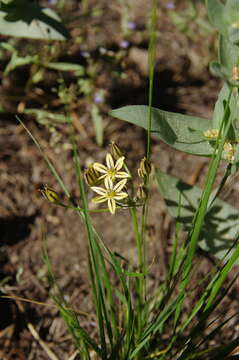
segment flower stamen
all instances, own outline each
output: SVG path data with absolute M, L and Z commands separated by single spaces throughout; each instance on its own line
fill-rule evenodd
M 102 174 L 99 178 L 99 180 L 106 179 L 106 178 L 110 179 L 114 181 L 118 178 L 129 178 L 130 176 L 127 172 L 121 171 L 120 170 L 123 166 L 125 157 L 121 157 L 114 163 L 113 157 L 109 152 L 106 156 L 106 166 L 97 162 L 93 164 L 93 168 L 97 171 Z
M 115 184 L 113 184 L 113 182 L 110 177 L 106 177 L 104 181 L 105 188 L 97 187 L 91 187 L 91 189 L 95 192 L 101 196 L 94 197 L 92 201 L 95 203 L 99 203 L 107 201 L 108 207 L 111 214 L 115 214 L 116 208 L 116 201 L 124 199 L 129 196 L 126 192 L 122 191 L 125 186 L 127 182 L 127 179 L 124 179 Z

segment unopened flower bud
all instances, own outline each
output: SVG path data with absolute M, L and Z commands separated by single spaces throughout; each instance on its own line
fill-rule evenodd
M 239 67 L 238 66 L 234 66 L 232 70 L 232 80 L 237 81 L 239 80 Z
M 143 177 L 144 177 L 150 174 L 151 170 L 151 165 L 150 163 L 146 158 L 145 156 L 141 161 L 140 163 L 140 167 L 138 169 L 138 176 Z
M 141 185 L 140 186 L 137 191 L 137 199 L 144 201 L 147 199 L 148 195 L 148 193 L 146 188 L 143 184 Z
M 234 145 L 231 142 L 227 141 L 224 145 L 225 159 L 231 162 L 233 162 L 235 159 L 235 154 L 236 150 Z
M 204 131 L 204 133 L 203 133 L 205 137 L 206 137 L 213 140 L 213 139 L 217 139 L 219 135 L 219 130 L 217 129 L 212 129 Z
M 84 175 L 86 183 L 91 187 L 91 186 L 95 186 L 99 184 L 99 180 L 100 174 L 97 170 L 94 169 L 93 165 L 89 165 L 91 166 L 86 170 Z
M 39 190 L 42 194 L 49 202 L 56 203 L 60 203 L 60 197 L 58 193 L 54 190 L 50 188 L 46 185 L 43 185 Z
M 117 160 L 123 156 L 123 154 L 120 149 L 114 141 L 112 141 L 110 145 L 110 152 L 112 155 L 115 161 L 116 160 Z
M 234 22 L 236 23 L 232 23 L 231 26 L 232 28 L 237 29 L 239 28 L 239 22 Z

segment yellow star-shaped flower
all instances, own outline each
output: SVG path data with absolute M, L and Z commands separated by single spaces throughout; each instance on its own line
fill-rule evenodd
M 112 156 L 109 152 L 106 156 L 106 166 L 97 162 L 92 165 L 94 169 L 104 175 L 99 176 L 99 180 L 105 179 L 109 179 L 113 181 L 117 178 L 128 178 L 131 176 L 126 172 L 122 171 L 118 171 L 123 167 L 124 163 L 124 159 L 125 159 L 123 156 L 118 159 L 115 164 Z
M 115 214 L 116 208 L 116 202 L 125 198 L 129 196 L 128 195 L 127 193 L 122 191 L 127 182 L 127 179 L 120 180 L 117 184 L 113 184 L 113 182 L 109 177 L 105 177 L 104 183 L 105 187 L 106 188 L 98 187 L 91 187 L 91 189 L 95 192 L 101 196 L 94 197 L 92 201 L 95 203 L 101 203 L 107 201 L 108 203 L 108 207 L 111 214 Z

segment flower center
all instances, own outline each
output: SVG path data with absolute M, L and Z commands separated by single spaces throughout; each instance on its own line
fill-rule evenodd
M 107 194 L 107 198 L 110 199 L 114 198 L 115 194 L 115 192 L 113 191 L 108 191 Z
M 111 169 L 108 170 L 108 176 L 112 179 L 114 179 L 116 174 L 116 170 L 111 168 Z

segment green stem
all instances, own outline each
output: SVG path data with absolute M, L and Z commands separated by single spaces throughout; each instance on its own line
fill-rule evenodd
M 52 204 L 61 206 L 68 209 L 74 210 L 81 213 L 82 212 L 84 212 L 84 209 L 80 207 L 70 206 L 72 205 L 66 205 L 60 202 L 56 202 Z M 116 206 L 116 209 L 126 210 L 127 209 L 134 209 L 139 206 L 142 206 L 142 204 L 137 204 L 137 203 L 133 206 Z M 108 212 L 109 214 L 109 208 L 104 208 L 100 209 L 96 209 L 92 210 L 88 209 L 88 212 L 91 213 L 97 213 Z
M 130 209 L 135 236 L 136 242 L 137 251 L 138 259 L 138 263 L 139 271 L 142 272 L 143 270 L 143 254 L 142 241 L 141 234 L 139 230 L 139 226 L 137 216 L 136 208 L 131 208 L 133 209 Z M 137 328 L 138 336 L 140 336 L 142 330 L 143 322 L 143 318 L 142 314 L 143 306 L 144 281 L 144 277 L 139 277 L 137 280 L 136 278 L 137 284 L 138 301 L 137 304 L 138 308 L 137 309 L 138 325 L 137 323 L 138 329 Z
M 148 119 L 147 140 L 147 158 L 150 162 L 151 152 L 151 139 L 152 117 L 152 113 L 153 91 L 154 69 L 155 65 L 156 57 L 156 51 L 157 31 L 156 33 L 157 25 L 157 0 L 152 0 L 152 9 L 150 19 L 150 40 L 148 53 L 150 54 L 148 55 L 149 61 L 149 110 Z
M 139 229 L 137 215 L 135 207 L 130 210 L 131 214 L 134 228 L 134 230 L 136 241 L 137 250 L 138 256 L 138 265 L 140 269 L 142 269 L 143 261 L 142 243 L 141 239 L 141 235 Z
M 205 184 L 203 193 L 201 197 L 199 205 L 192 222 L 192 229 L 189 233 L 187 239 L 189 245 L 184 267 L 182 275 L 182 280 L 180 286 L 180 292 L 184 294 L 187 286 L 189 282 L 193 259 L 197 248 L 199 235 L 200 235 L 205 216 L 207 211 L 210 197 L 215 180 L 217 172 L 220 162 L 223 150 L 223 146 L 225 142 L 231 123 L 231 116 L 229 112 L 229 106 L 232 93 L 232 88 L 231 88 L 224 113 L 224 116 L 222 121 L 216 146 L 210 165 Z M 174 325 L 175 330 L 181 313 L 185 295 L 184 295 L 179 303 L 175 314 Z M 223 135 L 221 139 L 222 128 L 223 130 Z

